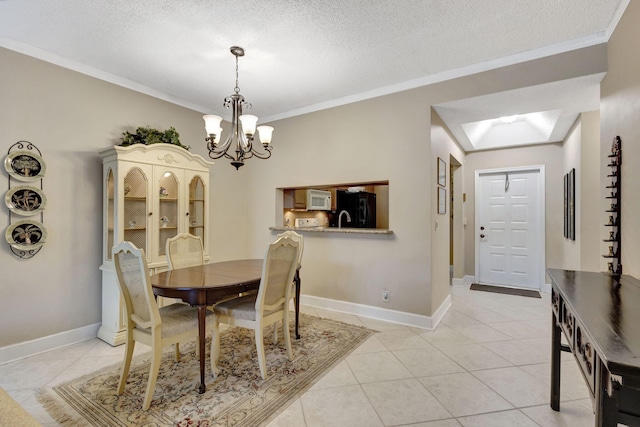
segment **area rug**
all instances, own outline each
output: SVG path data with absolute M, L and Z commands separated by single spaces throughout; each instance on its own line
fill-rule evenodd
M 221 353 L 218 367 L 220 372 L 217 378 L 212 377 L 209 364 L 210 342 L 207 343 L 206 392 L 200 395 L 196 392 L 199 381 L 199 362 L 195 352 L 195 340 L 181 345 L 182 360 L 176 363 L 171 348 L 164 353 L 151 407 L 147 412 L 141 409 L 148 377 L 149 356 L 140 356 L 134 360 L 123 395 L 117 396 L 116 391 L 121 366 L 114 366 L 55 387 L 40 390 L 38 400 L 54 419 L 64 426 L 208 426 L 261 427 L 269 422 L 372 334 L 372 330 L 336 321 L 300 314 L 300 340 L 292 339 L 293 361 L 288 361 L 281 330 L 278 344 L 272 344 L 270 327 L 265 330 L 265 350 L 268 375 L 266 380 L 261 379 L 257 358 L 253 331 L 242 328 L 228 328 L 221 333 Z
M 539 291 L 522 289 L 504 287 L 502 286 L 496 286 L 481 284 L 477 284 L 475 283 L 470 285 L 470 290 L 474 290 L 512 295 L 528 297 L 537 298 L 541 298 Z

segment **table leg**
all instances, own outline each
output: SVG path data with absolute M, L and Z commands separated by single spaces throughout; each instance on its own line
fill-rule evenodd
M 560 407 L 560 370 L 561 348 L 561 329 L 558 325 L 555 313 L 552 313 L 552 346 L 551 353 L 552 351 L 551 360 L 551 392 L 550 405 L 553 410 L 559 411 Z
M 198 319 L 199 341 L 199 351 L 200 373 L 200 384 L 198 388 L 198 393 L 202 394 L 206 392 L 205 377 L 205 364 L 206 332 L 206 305 L 197 305 L 198 313 Z
M 294 278 L 296 288 L 295 293 L 296 291 L 295 300 L 295 338 L 300 340 L 299 329 L 299 322 L 300 300 L 300 287 L 301 283 L 299 274 L 299 270 L 296 271 Z

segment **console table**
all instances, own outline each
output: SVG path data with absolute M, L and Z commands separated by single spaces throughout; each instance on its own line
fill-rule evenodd
M 594 409 L 596 426 L 617 426 L 617 422 L 632 426 L 640 426 L 640 281 L 630 276 L 619 276 L 601 273 L 548 269 L 552 284 L 552 319 L 551 408 L 560 411 L 560 351 L 569 351 L 573 353 L 591 393 Z M 563 345 L 560 338 L 563 332 L 569 345 Z

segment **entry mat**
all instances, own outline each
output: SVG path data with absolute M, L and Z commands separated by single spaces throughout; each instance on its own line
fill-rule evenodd
M 533 290 L 511 288 L 499 286 L 495 286 L 482 284 L 473 283 L 470 287 L 471 290 L 475 290 L 489 292 L 521 296 L 528 297 L 537 298 L 541 298 L 539 291 Z

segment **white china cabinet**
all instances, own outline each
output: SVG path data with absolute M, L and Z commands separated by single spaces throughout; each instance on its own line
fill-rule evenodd
M 122 241 L 129 241 L 145 251 L 151 275 L 167 269 L 165 246 L 166 240 L 180 233 L 187 232 L 202 237 L 205 251 L 205 262 L 209 261 L 207 236 L 209 207 L 209 170 L 213 163 L 178 146 L 160 143 L 151 145 L 137 144 L 125 147 L 116 146 L 100 151 L 103 161 L 103 261 L 101 266 L 102 274 L 102 323 L 97 336 L 111 345 L 123 344 L 125 340 L 125 329 L 122 298 L 119 291 L 111 253 L 112 247 Z

